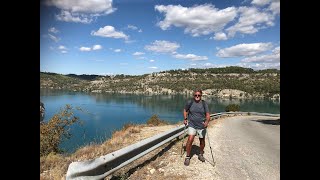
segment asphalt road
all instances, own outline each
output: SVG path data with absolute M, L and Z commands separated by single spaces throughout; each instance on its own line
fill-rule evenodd
M 234 116 L 226 119 L 216 126 L 209 129 L 209 135 L 211 146 L 215 155 L 216 168 L 215 171 L 218 179 L 266 179 L 271 180 L 276 179 L 280 179 L 280 122 L 279 118 L 274 118 L 259 116 Z M 210 160 L 209 149 L 208 148 L 206 155 Z
M 208 129 L 210 144 L 207 137 L 206 138 L 206 145 L 204 151 L 205 162 L 199 161 L 197 155 L 199 152 L 199 141 L 196 137 L 194 141 L 191 152 L 191 158 L 189 167 L 183 164 L 186 153 L 181 157 L 181 145 L 186 143 L 187 138 L 171 147 L 166 153 L 134 173 L 129 179 L 135 179 L 158 180 L 162 179 L 173 180 L 263 180 L 276 180 L 280 179 L 280 122 L 279 118 L 262 116 L 235 116 L 218 119 L 214 122 L 210 122 Z M 213 154 L 215 161 L 215 165 L 213 166 L 210 146 L 211 145 Z

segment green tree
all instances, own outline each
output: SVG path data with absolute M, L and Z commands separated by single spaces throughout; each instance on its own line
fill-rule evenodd
M 81 124 L 81 121 L 79 121 L 79 118 L 74 116 L 73 109 L 70 105 L 66 105 L 64 109 L 60 110 L 60 112 L 59 113 L 54 115 L 48 122 L 41 122 L 40 125 L 40 156 L 44 156 L 47 155 L 52 152 L 57 153 L 61 153 L 62 151 L 59 147 L 60 144 L 63 140 L 68 139 L 71 137 L 70 129 L 71 125 L 77 123 Z

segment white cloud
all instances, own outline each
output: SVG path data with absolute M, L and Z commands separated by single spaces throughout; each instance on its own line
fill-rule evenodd
M 145 54 L 146 53 L 140 52 L 136 52 L 131 55 L 138 56 Z
M 65 46 L 61 45 L 57 48 L 60 50 L 67 50 L 67 48 Z
M 248 57 L 241 60 L 241 62 L 250 63 L 275 63 L 280 62 L 280 47 L 276 47 L 272 52 L 271 54 L 268 54 L 257 56 Z
M 123 50 L 119 49 L 115 49 L 114 52 L 121 52 Z
M 270 69 L 280 69 L 280 63 L 254 63 L 256 64 L 252 63 L 238 63 L 237 66 L 249 68 L 251 68 L 255 70 Z
M 230 47 L 222 49 L 219 50 L 216 55 L 219 57 L 225 58 L 232 57 L 251 56 L 253 56 L 261 53 L 271 49 L 272 47 L 272 43 L 252 43 L 250 44 L 240 44 Z
M 158 67 L 148 67 L 151 69 L 158 69 Z
M 133 30 L 135 30 L 139 32 L 142 32 L 142 30 L 137 27 L 133 25 L 128 25 L 127 28 Z
M 234 65 L 228 64 L 218 64 L 208 63 L 205 63 L 201 64 L 191 64 L 189 65 L 193 68 L 218 68 L 230 66 L 236 66 L 233 64 Z
M 112 26 L 104 26 L 106 27 L 101 28 L 100 27 L 98 31 L 93 31 L 92 30 L 91 35 L 96 36 L 112 38 L 114 38 L 119 39 L 117 38 L 122 38 L 126 40 L 128 40 L 129 36 L 128 36 L 122 32 L 120 31 L 116 31 L 114 27 Z
M 142 59 L 140 60 L 146 59 L 146 57 L 140 56 L 135 59 Z
M 94 45 L 92 48 L 92 50 L 98 50 L 102 49 L 102 46 L 100 45 Z
M 55 33 L 55 34 L 59 32 L 59 30 L 58 30 L 54 27 L 52 27 L 48 29 L 48 32 Z
M 272 14 L 280 14 L 280 1 L 274 1 L 276 2 L 272 2 L 270 5 L 268 9 L 274 13 Z
M 92 22 L 93 20 L 93 18 L 90 18 L 86 16 L 77 14 L 78 13 L 74 14 L 68 11 L 64 11 L 62 10 L 60 14 L 56 15 L 55 16 L 57 20 L 61 21 L 70 22 L 81 23 L 88 24 Z
M 132 25 L 128 25 L 127 27 L 128 29 L 137 30 L 138 28 L 136 26 Z
M 58 51 L 59 49 L 61 53 L 67 53 L 67 48 L 65 46 L 61 45 L 59 46 L 58 47 Z
M 144 48 L 147 50 L 160 53 L 174 53 L 180 46 L 180 45 L 174 42 L 171 42 L 163 40 L 158 40 L 154 41 L 151 45 L 146 45 Z
M 102 48 L 102 46 L 100 45 L 94 45 L 91 47 L 83 47 L 83 46 L 78 49 L 81 51 L 88 51 L 86 52 L 90 51 L 103 49 Z
M 228 39 L 225 33 L 221 32 L 217 32 L 217 34 L 216 32 L 213 38 L 215 39 L 213 40 L 227 40 Z
M 273 26 L 274 24 L 274 20 L 275 16 L 269 13 L 260 11 L 257 8 L 253 7 L 241 7 L 237 10 L 239 11 L 240 15 L 238 22 L 225 30 L 228 31 L 228 35 L 229 37 L 233 37 L 237 32 L 239 32 L 243 34 L 253 34 L 259 31 L 259 29 L 265 28 L 267 26 Z
M 56 18 L 61 21 L 72 22 L 88 23 L 92 22 L 94 16 L 95 17 L 96 17 L 109 14 L 115 11 L 117 9 L 112 7 L 112 0 L 46 0 L 46 4 L 49 6 L 54 6 L 61 10 L 61 13 L 58 15 L 56 15 Z
M 100 13 L 104 14 L 108 14 L 113 12 L 116 9 L 112 8 L 112 0 L 46 0 L 47 5 L 55 6 L 60 9 L 67 10 L 72 12 L 83 13 L 91 13 L 97 15 Z
M 91 47 L 82 47 L 78 49 L 81 51 L 91 51 Z
M 172 56 L 178 59 L 186 59 L 194 61 L 201 60 L 207 60 L 209 59 L 205 56 L 199 56 L 192 54 L 175 54 Z
M 55 42 L 61 41 L 59 40 L 61 39 L 51 34 L 48 34 L 49 38 Z
M 237 9 L 234 7 L 230 7 L 220 10 L 209 4 L 204 4 L 206 5 L 202 5 L 191 7 L 184 7 L 180 5 L 170 5 L 166 6 L 162 5 L 156 5 L 154 9 L 160 12 L 160 13 L 164 13 L 165 17 L 163 21 L 158 22 L 158 26 L 163 30 L 167 30 L 171 26 L 181 27 L 185 28 L 184 32 L 189 33 L 193 36 L 207 35 L 208 34 L 221 31 L 224 27 L 236 17 L 237 13 Z
M 268 4 L 272 1 L 270 0 L 253 0 L 251 3 L 251 4 L 261 6 Z
M 156 61 L 152 59 L 148 61 L 153 62 Z

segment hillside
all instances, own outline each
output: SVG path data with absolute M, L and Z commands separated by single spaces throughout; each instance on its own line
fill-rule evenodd
M 267 98 L 280 99 L 280 70 L 272 69 L 254 71 L 254 69 L 231 66 L 230 67 L 220 68 L 197 69 L 179 70 L 173 70 L 137 76 L 125 75 L 124 74 L 112 76 L 86 75 L 77 75 L 73 74 L 63 75 L 54 73 L 40 72 L 40 88 L 51 89 L 62 89 L 74 91 L 95 92 L 108 92 L 125 93 L 148 94 L 191 94 L 195 88 L 199 88 L 203 89 L 205 95 L 230 98 Z

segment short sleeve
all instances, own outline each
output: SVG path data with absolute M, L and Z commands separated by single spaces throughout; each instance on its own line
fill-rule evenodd
M 189 110 L 189 105 L 191 104 L 191 100 L 188 100 L 185 105 L 184 109 L 187 111 Z
M 209 110 L 207 102 L 205 102 L 205 113 L 210 113 Z

